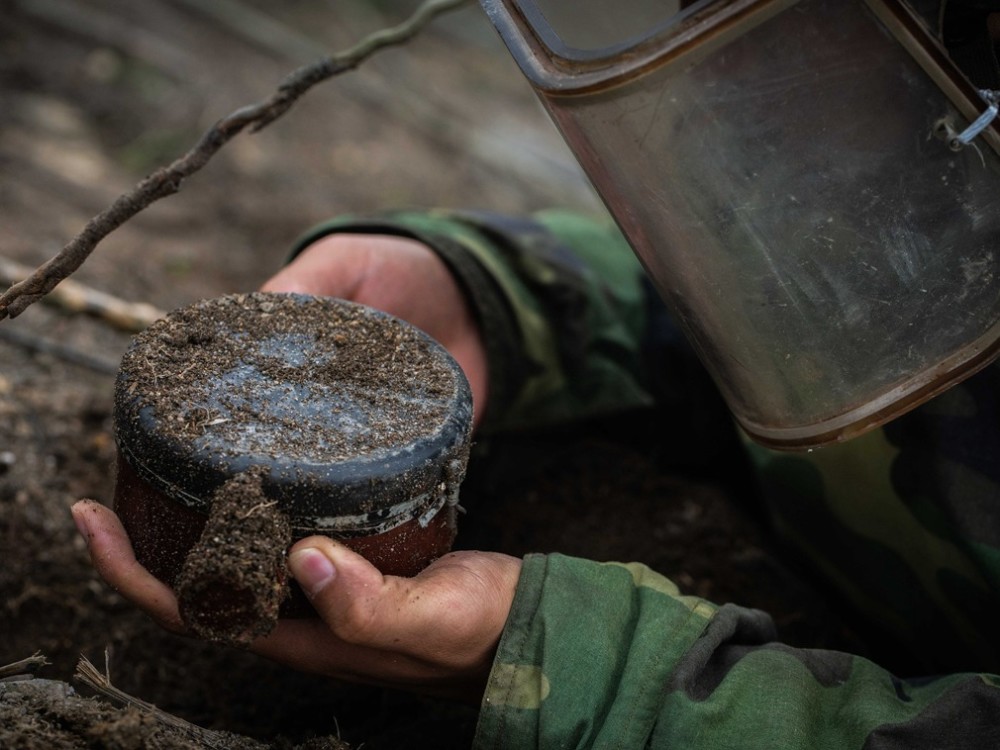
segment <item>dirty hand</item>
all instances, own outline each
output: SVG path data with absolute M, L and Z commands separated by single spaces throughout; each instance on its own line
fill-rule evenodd
M 479 425 L 487 400 L 488 371 L 485 349 L 479 329 L 465 296 L 445 263 L 425 245 L 412 239 L 384 235 L 334 234 L 323 238 L 312 244 L 262 286 L 263 291 L 300 293 L 343 298 L 382 310 L 405 320 L 424 331 L 445 346 L 463 369 L 472 389 L 474 400 L 474 424 Z
M 456 552 L 442 557 L 414 578 L 385 576 L 349 548 L 324 537 L 308 537 L 292 546 L 288 566 L 311 600 L 321 618 L 281 620 L 274 632 L 253 642 L 250 650 L 296 669 L 323 674 L 340 679 L 478 701 L 483 692 L 493 656 L 510 609 L 521 568 L 521 560 L 500 553 Z M 124 529 L 113 511 L 95 502 L 83 500 L 73 506 L 73 516 L 88 545 L 93 564 L 107 582 L 169 630 L 185 632 L 173 592 L 137 562 Z

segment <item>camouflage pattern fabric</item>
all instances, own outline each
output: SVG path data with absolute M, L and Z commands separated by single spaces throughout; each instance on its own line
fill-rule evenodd
M 594 563 L 558 555 L 528 556 L 486 691 L 475 744 L 477 748 L 960 748 L 1000 747 L 1000 496 L 1000 365 L 994 365 L 878 431 L 840 445 L 802 454 L 778 453 L 747 443 L 774 526 L 866 618 L 883 630 L 906 669 L 905 680 L 862 657 L 829 651 L 794 649 L 776 642 L 771 618 L 760 611 L 683 596 L 669 580 L 638 564 Z M 322 226 L 303 238 L 300 247 L 331 231 L 359 231 L 415 237 L 437 250 L 469 293 L 487 342 L 492 387 L 486 430 L 523 429 L 666 400 L 704 403 L 703 374 L 659 305 L 621 236 L 606 224 L 564 213 L 544 213 L 529 220 L 468 213 L 401 213 L 370 219 L 345 218 Z

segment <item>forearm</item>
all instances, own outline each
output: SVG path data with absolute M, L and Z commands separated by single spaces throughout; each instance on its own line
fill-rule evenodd
M 728 605 L 718 608 L 697 598 L 681 596 L 668 580 L 639 565 L 599 564 L 556 555 L 526 559 L 522 579 L 485 695 L 476 748 L 575 747 L 732 748 L 891 748 L 990 747 L 1000 739 L 1000 681 L 997 677 L 966 674 L 906 682 L 862 658 L 831 651 L 792 649 L 776 642 L 771 618 L 759 611 Z

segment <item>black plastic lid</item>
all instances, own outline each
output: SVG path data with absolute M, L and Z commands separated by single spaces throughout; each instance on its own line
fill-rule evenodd
M 182 504 L 207 512 L 212 494 L 225 481 L 254 466 L 266 467 L 265 494 L 279 503 L 295 528 L 335 531 L 343 535 L 379 533 L 417 517 L 426 523 L 445 503 L 455 503 L 467 458 L 472 415 L 471 391 L 461 369 L 445 349 L 415 327 L 379 311 L 338 299 L 274 293 L 253 293 L 206 300 L 173 312 L 136 336 L 122 361 L 115 392 L 115 433 L 121 454 L 149 484 Z

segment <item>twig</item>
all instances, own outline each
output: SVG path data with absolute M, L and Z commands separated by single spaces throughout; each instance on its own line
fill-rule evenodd
M 22 281 L 13 285 L 0 296 L 0 319 L 16 316 L 51 292 L 54 287 L 78 269 L 104 237 L 154 202 L 179 191 L 183 180 L 200 170 L 224 144 L 246 128 L 255 133 L 278 119 L 307 91 L 320 82 L 353 69 L 378 50 L 406 43 L 436 16 L 462 5 L 467 0 L 426 0 L 407 20 L 395 26 L 374 32 L 353 47 L 333 56 L 321 59 L 292 73 L 268 99 L 235 110 L 206 131 L 194 147 L 167 167 L 161 167 L 113 202 L 111 206 L 91 219 L 80 233 L 57 254 Z
M 143 330 L 156 320 L 164 316 L 165 312 L 152 305 L 127 301 L 72 280 L 65 280 L 47 295 L 45 301 L 70 312 L 87 314 L 98 318 L 121 330 L 135 332 Z M 0 256 L 0 284 L 14 284 L 30 276 L 33 269 Z
M 50 664 L 47 658 L 37 652 L 29 657 L 4 666 L 0 666 L 0 682 L 25 679 L 30 679 L 35 671 L 41 667 Z
M 75 677 L 79 680 L 104 696 L 127 706 L 134 707 L 150 715 L 159 723 L 182 733 L 206 748 L 232 748 L 232 734 L 205 729 L 166 712 L 154 705 L 130 695 L 112 685 L 109 675 L 101 672 L 82 654 L 76 668 Z

